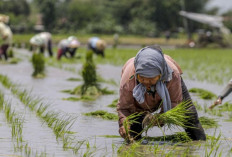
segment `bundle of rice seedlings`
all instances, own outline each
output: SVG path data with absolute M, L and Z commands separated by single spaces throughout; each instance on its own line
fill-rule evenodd
M 45 60 L 43 54 L 39 53 L 40 54 L 34 53 L 32 57 L 32 62 L 34 69 L 34 71 L 32 75 L 34 77 L 43 77 L 46 75 L 44 74 L 45 68 Z
M 130 132 L 132 132 L 132 130 L 130 130 L 130 128 L 131 124 L 136 123 L 140 123 L 137 121 L 139 117 L 140 117 L 142 113 L 135 113 L 133 114 L 132 114 L 127 117 L 126 118 L 123 122 L 123 126 L 125 130 L 126 134 L 125 140 L 129 143 L 133 143 L 134 142 L 134 138 L 135 138 L 137 137 L 132 137 L 130 136 Z M 142 132 L 141 133 L 142 135 Z
M 192 88 L 188 91 L 192 93 L 197 93 L 198 95 L 199 96 L 203 99 L 208 99 L 206 100 L 212 99 L 218 97 L 213 93 L 204 89 L 198 88 Z
M 165 123 L 168 127 L 170 129 L 175 126 L 180 126 L 185 128 L 192 127 L 188 120 L 191 118 L 189 115 L 192 112 L 187 109 L 189 108 L 191 104 L 188 101 L 178 104 L 177 106 L 166 112 L 161 114 L 154 114 L 150 113 L 146 115 L 142 123 L 145 132 L 146 132 L 151 128 L 155 126 L 161 127 Z

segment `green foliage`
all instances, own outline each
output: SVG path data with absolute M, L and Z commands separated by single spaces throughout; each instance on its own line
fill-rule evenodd
M 147 114 L 144 119 L 142 123 L 142 124 L 144 127 L 144 131 L 147 132 L 147 130 L 154 126 L 156 126 L 161 127 L 159 126 L 163 123 L 167 125 L 170 130 L 173 126 L 180 126 L 186 128 L 188 128 L 192 126 L 192 125 L 189 121 L 190 116 L 186 115 L 192 112 L 187 109 L 190 107 L 189 102 L 182 102 L 175 107 L 170 110 L 167 111 L 167 112 L 160 114 Z
M 218 97 L 213 93 L 204 89 L 198 88 L 192 88 L 188 91 L 192 93 L 196 93 L 203 99 L 212 99 Z
M 34 77 L 43 77 L 46 75 L 44 74 L 45 68 L 45 62 L 43 54 L 40 53 L 36 54 L 38 53 L 33 53 L 32 58 L 32 62 L 34 70 L 34 71 L 32 75 Z
M 207 129 L 212 128 L 217 128 L 219 126 L 217 121 L 214 119 L 203 116 L 198 118 L 200 119 L 199 120 L 203 128 Z
M 98 110 L 94 112 L 85 113 L 86 116 L 93 116 L 98 117 L 109 120 L 117 120 L 118 118 L 118 116 L 116 114 L 110 113 L 106 111 L 102 110 Z
M 92 51 L 88 51 L 86 55 L 86 61 L 83 66 L 82 75 L 82 76 L 84 80 L 84 85 L 82 87 L 82 96 L 87 91 L 88 87 L 93 86 L 97 86 L 97 82 L 96 67 L 94 63 L 92 58 L 93 56 Z
M 168 141 L 175 142 L 179 142 L 183 143 L 192 141 L 190 137 L 188 136 L 186 132 L 176 132 L 175 134 L 171 135 L 162 136 L 158 137 L 146 137 L 147 140 L 152 141 Z
M 108 107 L 115 108 L 117 107 L 118 99 L 115 99 L 115 101 L 114 99 L 112 103 L 108 105 Z
M 11 47 L 8 52 L 8 56 L 9 58 L 13 58 L 14 57 L 14 53 Z

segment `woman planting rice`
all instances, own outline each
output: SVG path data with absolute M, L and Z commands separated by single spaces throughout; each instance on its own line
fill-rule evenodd
M 170 57 L 166 55 L 163 55 L 161 48 L 158 46 L 149 46 L 140 50 L 137 54 L 135 58 L 132 58 L 127 61 L 122 70 L 120 85 L 120 97 L 117 105 L 117 109 L 119 118 L 119 131 L 120 135 L 124 138 L 128 138 L 128 131 L 131 138 L 136 139 L 140 139 L 143 129 L 142 122 L 147 113 L 152 113 L 160 108 L 161 108 L 161 113 L 165 113 L 171 109 L 176 107 L 180 103 L 184 101 L 187 102 L 186 117 L 190 117 L 183 123 L 187 124 L 183 126 L 192 125 L 189 127 L 183 127 L 189 136 L 193 140 L 205 140 L 206 138 L 204 131 L 198 119 L 198 115 L 195 107 L 192 103 L 190 96 L 183 80 L 181 77 L 182 72 L 178 64 Z M 128 116 L 136 114 L 134 113 L 139 113 L 139 116 L 136 116 L 132 119 L 127 119 Z M 158 126 L 162 126 L 161 123 L 158 122 Z M 178 113 L 178 109 L 174 112 Z M 129 124 L 129 129 L 128 126 L 124 124 Z

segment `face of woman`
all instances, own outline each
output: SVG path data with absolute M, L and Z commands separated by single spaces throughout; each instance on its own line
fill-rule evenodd
M 160 79 L 160 75 L 157 76 L 152 78 L 148 78 L 138 75 L 138 81 L 144 85 L 146 87 L 147 91 L 150 91 L 151 90 L 151 86 L 156 84 L 159 79 Z

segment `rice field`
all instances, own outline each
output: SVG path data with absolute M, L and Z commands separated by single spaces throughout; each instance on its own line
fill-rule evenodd
M 180 65 L 183 71 L 183 77 L 188 88 L 195 92 L 190 93 L 198 112 L 202 124 L 207 135 L 207 142 L 191 141 L 181 127 L 173 127 L 170 129 L 166 126 L 161 129 L 157 127 L 149 129 L 144 139 L 140 141 L 128 144 L 119 136 L 117 119 L 116 104 L 119 96 L 118 92 L 122 65 L 130 58 L 134 57 L 141 47 L 120 48 L 114 49 L 108 47 L 105 52 L 105 58 L 94 55 L 93 60 L 96 65 L 97 81 L 102 89 L 106 88 L 113 92 L 106 95 L 101 95 L 94 99 L 87 100 L 69 101 L 70 97 L 78 98 L 79 97 L 63 91 L 71 90 L 83 84 L 82 71 L 82 66 L 85 62 L 86 48 L 83 46 L 77 50 L 76 57 L 72 59 L 63 58 L 58 62 L 55 57 L 49 58 L 45 52 L 45 65 L 44 78 L 34 78 L 32 75 L 34 70 L 31 61 L 32 53 L 24 48 L 13 48 L 14 58 L 18 60 L 13 64 L 9 61 L 0 61 L 0 156 L 113 156 L 125 157 L 144 156 L 203 156 L 207 157 L 216 156 L 232 156 L 232 100 L 230 96 L 225 99 L 224 104 L 217 107 L 213 110 L 209 110 L 208 108 L 222 89 L 231 78 L 231 72 L 232 54 L 231 49 L 200 49 L 168 48 L 163 46 L 163 52 L 175 59 Z M 54 54 L 57 50 L 54 45 Z M 137 44 L 138 40 L 133 42 Z

